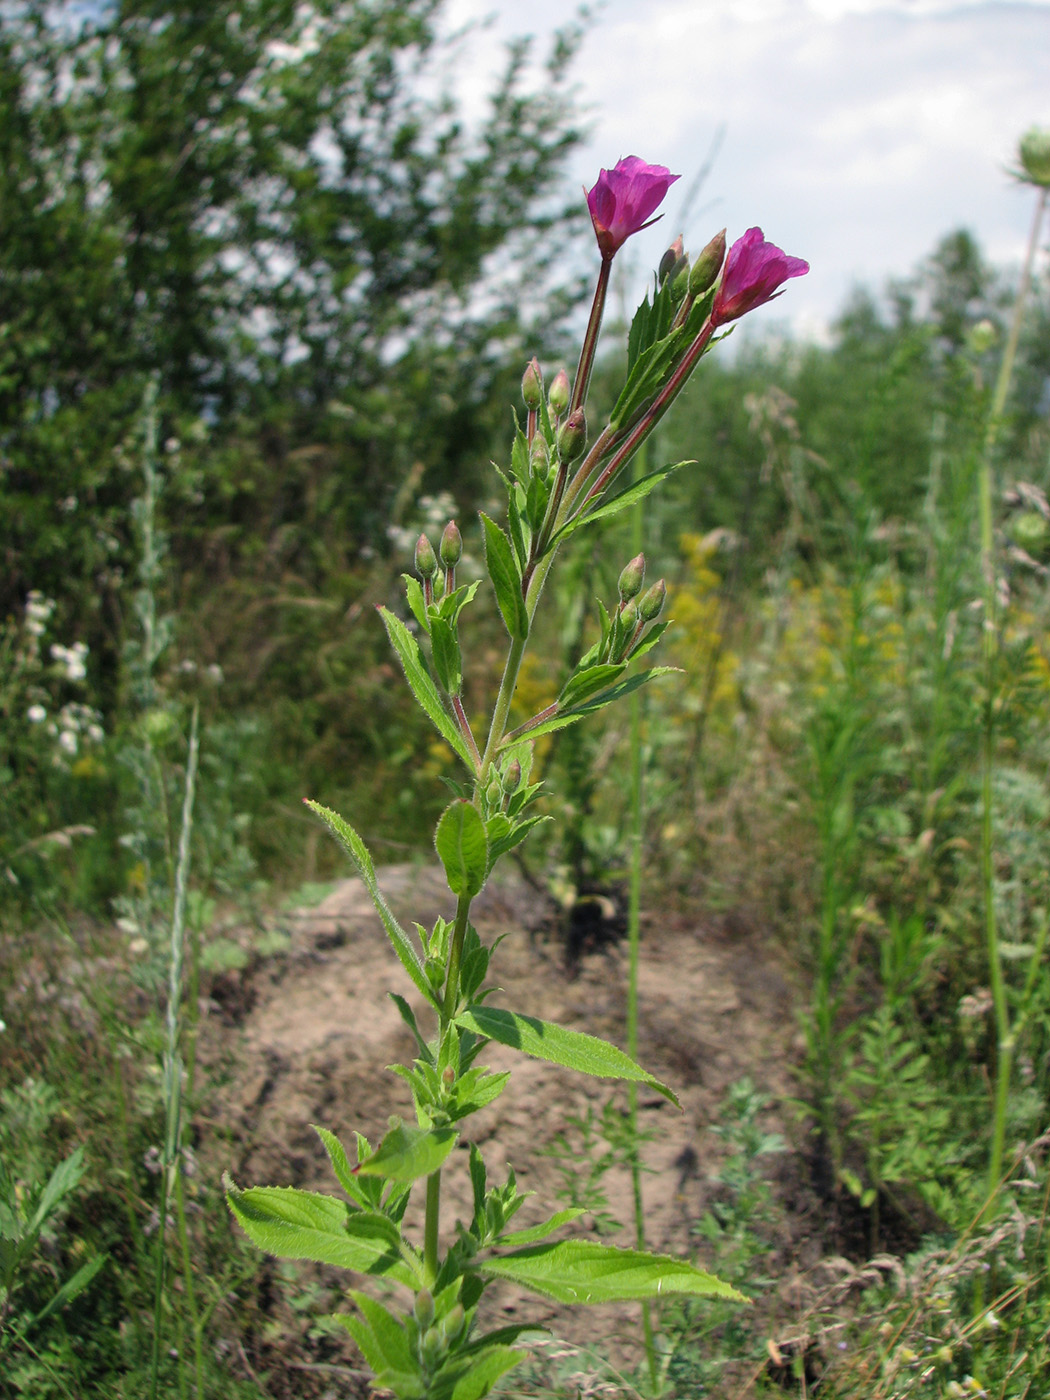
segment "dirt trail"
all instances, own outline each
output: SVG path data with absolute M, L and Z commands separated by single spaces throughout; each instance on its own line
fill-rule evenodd
M 394 1111 L 413 1118 L 407 1086 L 383 1069 L 392 1062 L 411 1063 L 414 1045 L 387 992 L 406 992 L 406 980 L 361 882 L 347 879 L 316 907 L 285 918 L 291 949 L 256 969 L 236 1026 L 208 1032 L 212 1057 L 222 1048 L 229 1074 L 215 1109 L 233 1135 L 231 1168 L 240 1184 L 293 1184 L 312 1189 L 337 1190 L 311 1123 L 321 1123 L 349 1142 L 355 1127 L 376 1142 Z M 655 1134 L 642 1151 L 647 1169 L 643 1182 L 649 1247 L 677 1254 L 696 1250 L 689 1225 L 696 1220 L 718 1143 L 706 1132 L 729 1085 L 746 1073 L 777 1100 L 791 1092 L 789 1065 L 795 1033 L 790 986 L 754 935 L 726 932 L 677 918 L 644 920 L 640 982 L 640 1062 L 678 1092 L 683 1112 L 646 1090 L 641 1095 L 641 1126 Z M 526 884 L 512 876 L 489 886 L 471 910 L 484 941 L 507 934 L 493 960 L 491 974 L 502 990 L 492 1002 L 623 1043 L 626 975 L 623 949 L 585 955 L 571 980 L 562 966 L 560 947 L 537 934 L 544 913 Z M 540 1154 L 572 1117 L 600 1107 L 621 1089 L 490 1045 L 479 1062 L 515 1071 L 506 1092 L 468 1123 L 484 1153 L 490 1181 L 501 1181 L 511 1163 L 523 1188 L 537 1192 L 515 1220 L 522 1227 L 550 1213 L 560 1181 L 555 1161 Z M 636 1311 L 613 1308 L 560 1310 L 539 1300 L 492 1288 L 485 1304 L 495 1316 L 541 1321 L 572 1342 L 637 1332 Z M 439 870 L 400 864 L 379 872 L 384 893 L 405 926 L 454 913 Z M 443 1222 L 447 1229 L 470 1212 L 466 1151 L 452 1158 L 443 1186 Z M 603 1181 L 612 1214 L 626 1224 L 631 1218 L 629 1174 L 614 1169 Z M 416 996 L 410 996 L 425 1032 L 429 1023 Z M 630 1243 L 627 1229 L 614 1242 Z

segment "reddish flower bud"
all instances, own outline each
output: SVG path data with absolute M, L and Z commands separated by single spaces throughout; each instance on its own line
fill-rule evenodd
M 558 432 L 557 447 L 560 460 L 565 463 L 571 462 L 581 455 L 586 443 L 587 433 L 586 417 L 582 408 L 577 408 L 566 420 Z
M 462 556 L 463 548 L 461 535 L 454 521 L 449 521 L 444 530 L 440 541 L 439 552 L 441 563 L 447 568 L 455 568 Z
M 423 579 L 431 579 L 437 571 L 438 563 L 433 547 L 425 534 L 421 534 L 415 546 L 414 562 L 416 571 Z
M 664 253 L 659 263 L 657 272 L 658 280 L 661 284 L 666 280 L 672 269 L 683 255 L 684 251 L 683 239 L 681 234 Z
M 641 589 L 645 572 L 645 561 L 644 554 L 640 553 L 624 567 L 619 578 L 618 589 L 621 600 L 625 602 L 637 596 Z
M 571 388 L 568 377 L 564 369 L 559 369 L 551 384 L 548 399 L 549 408 L 552 413 L 559 417 L 564 413 L 568 406 L 570 400 Z
M 712 311 L 712 323 L 717 326 L 736 319 L 780 294 L 778 290 L 786 280 L 809 273 L 809 264 L 801 259 L 784 254 L 780 248 L 765 242 L 761 228 L 756 227 L 749 230 L 730 247 L 721 284 L 716 294 Z
M 521 386 L 523 399 L 526 406 L 530 411 L 538 410 L 542 401 L 543 388 L 541 371 L 538 360 L 534 357 L 530 362 L 524 373 Z
M 610 260 L 627 238 L 649 225 L 653 214 L 664 198 L 671 184 L 680 177 L 672 174 L 666 167 L 650 165 L 633 155 L 620 160 L 612 171 L 602 170 L 595 185 L 587 194 L 587 203 L 603 260 Z
M 695 298 L 701 296 L 710 289 L 722 268 L 726 251 L 726 238 L 724 229 L 710 240 L 694 263 L 689 280 L 689 292 Z
M 516 791 L 521 780 L 521 765 L 519 759 L 514 759 L 507 767 L 503 775 L 503 790 L 509 795 Z
M 649 588 L 638 600 L 638 615 L 643 622 L 652 622 L 658 618 L 664 606 L 666 595 L 666 585 L 664 580 L 660 579 Z

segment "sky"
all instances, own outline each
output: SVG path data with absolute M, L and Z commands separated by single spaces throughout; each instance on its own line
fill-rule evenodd
M 651 268 L 678 231 L 694 254 L 724 225 L 730 241 L 757 223 L 771 241 L 811 263 L 810 276 L 790 284 L 783 299 L 757 315 L 789 322 L 793 331 L 819 338 L 858 283 L 880 290 L 887 278 L 906 275 L 951 229 L 969 228 L 993 263 L 1020 266 L 1036 197 L 1009 177 L 1020 135 L 1033 125 L 1050 127 L 1050 0 L 724 0 L 607 0 L 599 6 L 574 70 L 591 133 L 572 160 L 571 177 L 587 185 L 623 155 L 633 154 L 682 174 L 665 203 L 666 219 L 629 243 L 639 270 Z M 548 35 L 573 12 L 565 0 L 448 0 L 445 22 L 455 26 L 488 18 L 487 26 L 472 37 L 459 85 L 465 102 L 479 109 L 508 37 L 533 33 L 542 52 Z M 721 141 L 701 193 L 683 218 L 684 195 L 722 132 Z

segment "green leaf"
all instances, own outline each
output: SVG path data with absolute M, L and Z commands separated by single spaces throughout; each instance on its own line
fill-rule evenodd
M 374 1212 L 352 1211 L 345 1201 L 318 1193 L 279 1187 L 255 1187 L 241 1190 L 228 1177 L 224 1180 L 228 1205 L 241 1226 L 258 1247 L 278 1257 L 309 1260 L 341 1267 L 357 1272 L 386 1276 L 413 1289 L 420 1287 L 421 1277 L 402 1257 L 400 1233 L 394 1222 Z
M 445 710 L 438 692 L 428 671 L 421 651 L 415 639 L 402 622 L 386 608 L 380 606 L 379 611 L 391 642 L 400 660 L 407 680 L 418 702 L 447 743 L 473 772 L 474 764 L 472 757 L 454 722 Z
M 681 467 L 695 464 L 687 459 L 677 463 L 666 465 L 633 482 L 614 495 L 603 500 L 594 509 L 578 515 L 566 523 L 552 538 L 552 546 L 561 542 L 578 529 L 595 521 L 610 518 L 648 496 L 658 485 Z
M 429 633 L 430 629 L 430 622 L 422 588 L 418 580 L 413 576 L 407 573 L 401 575 L 405 582 L 407 600 L 411 610 L 419 625 L 423 631 Z
M 472 897 L 482 889 L 488 870 L 488 842 L 484 824 L 472 802 L 458 800 L 449 805 L 440 819 L 435 834 L 435 847 L 444 867 L 449 887 L 454 894 Z
M 455 1146 L 458 1136 L 451 1128 L 425 1129 L 397 1123 L 384 1137 L 374 1153 L 359 1164 L 358 1171 L 360 1175 L 373 1175 L 400 1182 L 410 1182 L 435 1171 L 441 1166 Z
M 680 329 L 651 344 L 639 355 L 630 372 L 609 419 L 610 426 L 615 430 L 632 420 L 640 408 L 662 388 L 678 355 L 679 348 L 684 348 Z
M 626 663 L 604 663 L 590 666 L 573 674 L 566 683 L 559 698 L 559 705 L 563 711 L 572 709 L 606 688 L 618 679 L 626 669 Z
M 558 713 L 527 730 L 524 735 L 519 732 L 517 737 L 535 738 L 567 727 L 613 703 L 660 676 L 678 673 L 679 667 L 654 667 L 627 677 L 617 684 L 578 704 L 571 710 Z
M 331 1320 L 344 1328 L 353 1338 L 371 1370 L 378 1385 L 393 1392 L 402 1400 L 424 1400 L 425 1388 L 418 1369 L 396 1370 L 389 1364 L 383 1340 L 363 1317 L 355 1317 L 341 1313 L 331 1315 Z M 413 1366 L 412 1358 L 408 1357 L 408 1366 Z
M 534 1246 L 510 1255 L 478 1261 L 477 1266 L 483 1275 L 507 1280 L 560 1303 L 597 1303 L 647 1300 L 679 1294 L 720 1297 L 742 1302 L 749 1301 L 728 1284 L 682 1260 L 580 1240 L 568 1240 Z
M 420 1032 L 414 1012 L 406 1000 L 397 993 L 389 993 L 402 1018 L 412 1033 L 421 1057 L 426 1063 L 433 1064 L 433 1055 L 428 1044 Z
M 531 1245 L 545 1239 L 556 1230 L 585 1214 L 586 1208 L 571 1208 L 558 1212 L 541 1224 L 501 1236 L 495 1243 L 501 1248 L 515 1248 Z
M 44 1307 L 27 1325 L 35 1327 L 45 1320 L 56 1311 L 64 1307 L 88 1287 L 95 1276 L 107 1261 L 109 1256 L 106 1252 L 94 1256 L 78 1270 L 72 1277 L 65 1281 Z
M 374 1337 L 383 1362 L 382 1367 L 375 1369 L 398 1374 L 418 1374 L 418 1365 L 413 1358 L 405 1326 L 379 1302 L 355 1290 L 351 1290 L 350 1295 L 364 1317 Z
M 400 925 L 387 904 L 379 887 L 370 855 L 359 835 L 340 815 L 312 800 L 307 800 L 305 804 L 321 818 L 350 856 L 376 908 L 396 954 L 417 988 L 428 1001 L 436 1007 L 438 1003 L 419 959 L 406 932 Z
M 466 1008 L 455 1020 L 458 1025 L 483 1037 L 520 1050 L 526 1055 L 564 1066 L 595 1077 L 618 1079 L 645 1083 L 679 1107 L 679 1101 L 672 1090 L 649 1074 L 617 1047 L 596 1037 L 506 1010 L 476 1004 Z
M 514 554 L 507 536 L 488 516 L 480 512 L 484 533 L 486 562 L 500 611 L 512 640 L 521 640 L 528 636 L 528 615 L 521 587 L 521 579 Z
M 541 823 L 552 820 L 550 816 L 544 815 L 531 817 L 516 823 L 511 822 L 500 813 L 491 819 L 487 826 L 489 841 L 489 871 L 493 868 L 497 860 L 522 842 L 532 828 Z
M 462 660 L 459 643 L 454 627 L 440 615 L 432 618 L 430 631 L 435 672 L 441 685 L 450 696 L 458 696 L 462 688 Z
M 528 1356 L 526 1352 L 502 1346 L 495 1346 L 484 1350 L 471 1359 L 470 1369 L 457 1382 L 452 1391 L 451 1400 L 481 1400 L 490 1393 L 493 1386 L 499 1379 Z

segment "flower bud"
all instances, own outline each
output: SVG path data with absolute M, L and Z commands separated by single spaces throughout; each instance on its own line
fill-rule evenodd
M 529 449 L 530 465 L 534 475 L 545 473 L 549 463 L 549 450 L 547 442 L 541 433 L 537 433 Z
M 679 301 L 683 299 L 689 290 L 689 260 L 687 255 L 683 254 L 672 268 L 668 279 L 671 289 L 672 301 Z
M 503 775 L 503 789 L 509 795 L 514 793 L 517 789 L 521 779 L 521 765 L 518 759 L 514 759 L 507 767 Z
M 710 240 L 694 263 L 689 280 L 689 292 L 695 298 L 703 295 L 713 285 L 721 270 L 725 258 L 726 248 L 726 238 L 724 229 Z
M 441 1330 L 437 1327 L 432 1326 L 424 1335 L 421 1346 L 424 1361 L 432 1366 L 439 1360 L 445 1349 L 445 1342 Z
M 564 369 L 559 369 L 551 384 L 548 397 L 548 404 L 551 412 L 559 417 L 566 411 L 570 400 L 571 388 L 568 377 Z
M 534 357 L 530 362 L 523 375 L 521 390 L 523 399 L 526 406 L 531 412 L 538 410 L 542 401 L 543 386 L 542 377 L 538 360 Z
M 451 1065 L 447 1065 L 442 1073 L 442 1083 L 447 1088 L 451 1088 L 455 1082 L 456 1076 L 455 1071 Z
M 438 568 L 438 562 L 431 543 L 425 534 L 421 534 L 418 539 L 415 548 L 414 562 L 416 571 L 422 578 L 427 579 L 433 578 Z
M 645 568 L 645 561 L 644 554 L 640 553 L 624 567 L 619 578 L 618 587 L 620 599 L 624 602 L 635 597 L 640 592 L 644 578 Z
M 1024 173 L 1032 183 L 1044 187 L 1050 187 L 1050 129 L 1032 127 L 1021 139 L 1019 146 L 1019 156 Z
M 486 790 L 486 798 L 491 809 L 492 808 L 499 806 L 502 800 L 503 792 L 498 779 L 494 779 Z
M 413 1311 L 415 1319 L 422 1331 L 430 1327 L 435 1315 L 435 1308 L 433 1296 L 428 1289 L 422 1289 L 416 1296 L 413 1305 Z
M 662 284 L 670 274 L 672 269 L 683 255 L 684 250 L 683 239 L 680 234 L 665 252 L 660 261 L 657 274 L 659 283 Z
M 461 535 L 454 521 L 449 521 L 444 530 L 440 542 L 439 551 L 441 563 L 447 568 L 454 568 L 459 562 L 462 556 L 463 548 Z
M 586 420 L 583 408 L 577 408 L 566 420 L 559 431 L 557 441 L 558 454 L 562 462 L 569 463 L 580 456 L 586 444 L 587 432 Z
M 450 1342 L 455 1342 L 463 1331 L 466 1321 L 465 1311 L 461 1303 L 455 1303 L 443 1320 L 442 1329 L 446 1339 Z
M 620 607 L 619 618 L 623 631 L 629 635 L 634 629 L 638 621 L 638 604 L 633 600 L 628 600 Z
M 666 597 L 666 585 L 664 580 L 660 579 L 649 588 L 638 600 L 638 614 L 642 621 L 647 623 L 656 620 L 663 609 Z
M 445 968 L 443 962 L 438 959 L 430 957 L 425 960 L 424 968 L 427 979 L 434 988 L 438 989 L 442 986 L 445 976 Z

